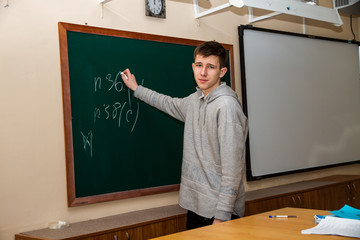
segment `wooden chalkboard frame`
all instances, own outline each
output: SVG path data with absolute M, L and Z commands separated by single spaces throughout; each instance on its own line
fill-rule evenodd
M 74 154 L 73 143 L 72 119 L 71 108 L 70 83 L 68 50 L 67 33 L 68 31 L 118 37 L 150 41 L 196 46 L 203 42 L 203 41 L 179 38 L 141 33 L 118 30 L 81 25 L 59 22 L 58 24 L 60 53 L 61 75 L 62 82 L 63 102 L 64 125 L 65 143 L 66 170 L 68 203 L 68 206 L 71 207 L 102 202 L 130 198 L 179 190 L 179 184 L 155 187 L 118 192 L 84 197 L 76 197 L 75 186 Z M 234 66 L 233 45 L 227 44 L 222 44 L 229 52 L 230 79 L 232 88 L 235 89 L 234 76 Z

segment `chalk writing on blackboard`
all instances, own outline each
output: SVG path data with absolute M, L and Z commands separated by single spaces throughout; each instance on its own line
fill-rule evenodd
M 94 77 L 94 93 L 97 94 L 114 94 L 112 93 L 126 94 L 126 97 L 122 96 L 117 98 L 122 100 L 104 103 L 100 103 L 93 108 L 93 122 L 95 126 L 100 120 L 108 121 L 113 121 L 119 129 L 123 124 L 130 124 L 131 129 L 130 134 L 132 133 L 136 125 L 139 115 L 140 108 L 139 107 L 139 102 L 132 103 L 133 92 L 129 89 L 125 87 L 120 76 L 121 76 L 121 72 L 119 70 L 114 79 L 111 73 L 105 75 L 105 77 L 98 76 Z M 92 129 L 87 134 L 81 131 L 83 146 L 84 151 L 89 152 L 91 158 L 92 155 L 94 132 Z M 143 85 L 144 80 L 143 78 L 142 83 Z
M 126 91 L 127 96 L 126 100 L 121 102 L 117 101 L 110 103 L 103 103 L 100 105 L 94 107 L 93 118 L 94 116 L 94 123 L 101 119 L 117 121 L 117 125 L 120 129 L 122 122 L 132 124 L 130 133 L 133 131 L 136 125 L 139 114 L 139 103 L 136 103 L 133 107 L 131 100 L 133 92 L 126 88 L 125 88 L 121 78 L 121 71 L 119 71 L 113 79 L 112 73 L 106 74 L 105 78 L 98 76 L 94 77 L 94 92 L 97 93 L 101 91 L 109 92 L 114 91 L 119 92 Z
M 87 135 L 86 137 L 82 131 L 81 133 L 83 141 L 83 147 L 86 152 L 87 147 L 89 147 L 90 151 L 90 155 L 92 158 L 92 142 L 93 134 L 91 130 Z

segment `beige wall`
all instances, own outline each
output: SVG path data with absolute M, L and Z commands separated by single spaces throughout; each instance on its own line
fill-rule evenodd
M 96 0 L 8 0 L 9 7 L 3 8 L 5 0 L 0 0 L 0 7 L 0 137 L 0 240 L 13 239 L 14 233 L 46 227 L 49 222 L 62 219 L 72 222 L 96 218 L 136 210 L 173 204 L 177 204 L 177 192 L 70 208 L 67 207 L 67 202 L 62 104 L 57 22 L 59 21 L 125 30 L 201 40 L 214 40 L 234 45 L 236 86 L 237 92 L 241 93 L 237 25 L 248 23 L 247 8 L 240 9 L 232 8 L 195 21 L 192 0 L 166 0 L 167 8 L 167 16 L 166 20 L 144 17 L 144 0 L 114 0 L 104 6 L 103 13 Z M 246 184 L 247 191 L 265 187 L 339 173 L 359 174 L 360 164 L 313 172 L 286 176 Z M 306 33 L 316 35 L 345 39 L 352 39 L 348 16 L 341 16 L 345 24 L 341 27 L 335 27 L 330 24 L 307 20 Z M 256 23 L 255 26 L 302 33 L 303 29 L 302 18 L 282 16 Z M 206 8 L 213 2 L 220 3 L 224 1 L 199 0 Z M 357 18 L 353 25 L 357 36 L 359 31 Z

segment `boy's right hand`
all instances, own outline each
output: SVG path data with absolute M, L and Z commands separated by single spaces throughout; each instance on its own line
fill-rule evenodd
M 123 71 L 123 75 L 122 73 L 121 76 L 123 80 L 123 81 L 128 88 L 134 91 L 135 91 L 138 86 L 135 76 L 132 74 L 131 73 L 129 69 L 127 69 Z

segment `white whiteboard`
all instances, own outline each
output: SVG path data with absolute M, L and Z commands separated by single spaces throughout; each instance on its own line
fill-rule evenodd
M 287 34 L 283 32 L 268 32 L 263 29 L 243 27 L 243 32 L 240 36 L 240 41 L 242 61 L 243 100 L 245 109 L 249 120 L 249 136 L 247 158 L 247 173 L 253 179 L 270 176 L 353 162 L 360 160 L 360 92 L 359 69 L 359 49 L 357 44 L 351 44 L 344 42 Z M 239 27 L 240 34 L 242 27 Z

